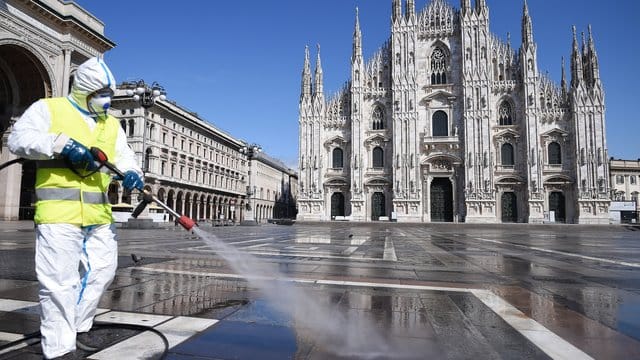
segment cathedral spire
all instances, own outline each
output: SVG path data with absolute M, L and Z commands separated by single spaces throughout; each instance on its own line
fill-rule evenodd
M 399 19 L 401 18 L 402 14 L 402 5 L 401 0 L 393 0 L 392 3 L 392 22 L 394 23 Z
M 592 72 L 591 77 L 595 81 L 600 79 L 599 68 L 599 62 L 596 50 L 595 49 L 595 43 L 593 38 L 592 33 L 591 25 L 589 23 L 588 30 L 588 34 L 589 38 L 588 43 L 589 60 L 591 65 L 590 67 Z
M 528 5 L 526 0 L 525 0 L 523 8 L 522 25 L 522 43 L 524 48 L 528 48 L 529 46 L 533 44 L 533 40 L 532 23 L 529 13 Z
M 362 61 L 362 37 L 360 29 L 359 16 L 359 10 L 356 6 L 356 15 L 354 31 L 353 38 L 353 46 L 352 63 L 355 63 L 357 61 Z
M 308 46 L 305 46 L 305 57 L 302 75 L 302 79 L 301 100 L 307 98 L 311 96 L 311 72 L 310 67 L 309 50 Z
M 561 88 L 563 96 L 567 93 L 566 70 L 565 72 L 565 60 L 564 56 L 562 56 L 561 67 Z
M 470 11 L 471 7 L 471 0 L 461 0 L 461 5 L 460 5 L 463 16 L 464 15 Z
M 485 10 L 487 9 L 486 0 L 477 0 L 475 1 L 476 11 L 477 13 L 481 13 Z
M 407 0 L 406 5 L 406 16 L 408 20 L 410 20 L 415 17 L 415 0 Z
M 571 74 L 572 72 L 571 84 L 572 88 L 577 88 L 583 79 L 583 74 L 582 55 L 578 46 L 575 24 L 572 28 L 573 32 L 573 44 L 571 62 Z
M 322 97 L 323 95 L 323 72 L 321 62 L 320 50 L 320 46 L 318 43 L 317 48 L 317 56 L 315 72 L 314 93 L 315 97 L 319 96 Z

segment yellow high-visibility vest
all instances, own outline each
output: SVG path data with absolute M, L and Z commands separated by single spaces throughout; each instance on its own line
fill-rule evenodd
M 111 208 L 107 194 L 111 176 L 103 170 L 83 178 L 79 175 L 85 176 L 91 172 L 76 169 L 77 173 L 68 168 L 62 160 L 38 161 L 38 167 L 36 173 L 36 208 L 34 220 L 36 224 L 66 223 L 84 226 L 102 224 L 109 224 L 113 222 Z M 104 151 L 109 159 L 113 160 L 115 156 L 115 145 L 120 124 L 114 117 L 109 116 L 105 119 L 97 120 L 95 129 L 91 130 L 80 113 L 67 98 L 51 98 L 44 100 L 47 105 L 51 115 L 51 122 L 50 133 L 63 133 L 84 145 L 88 148 L 97 147 Z

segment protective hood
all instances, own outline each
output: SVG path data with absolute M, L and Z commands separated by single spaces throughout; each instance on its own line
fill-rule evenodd
M 78 67 L 75 73 L 70 95 L 69 95 L 73 102 L 83 110 L 88 112 L 87 105 L 87 99 L 88 95 L 100 89 L 109 88 L 115 92 L 116 88 L 115 78 L 104 61 L 97 57 L 89 59 Z

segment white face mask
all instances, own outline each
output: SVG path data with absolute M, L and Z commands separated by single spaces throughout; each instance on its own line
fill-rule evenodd
M 105 93 L 101 94 L 97 93 L 90 97 L 88 104 L 88 110 L 92 113 L 99 115 L 105 115 L 111 104 L 111 98 L 110 94 Z

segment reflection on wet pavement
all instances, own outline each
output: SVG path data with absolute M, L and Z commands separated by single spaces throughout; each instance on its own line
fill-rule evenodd
M 382 332 L 390 353 L 345 353 L 319 343 L 310 330 L 289 313 L 276 310 L 263 294 L 233 272 L 220 256 L 195 236 L 170 229 L 138 233 L 123 229 L 120 242 L 120 270 L 99 305 L 103 308 L 145 315 L 184 316 L 217 322 L 171 349 L 169 359 L 283 359 L 387 358 L 410 359 L 526 358 L 545 359 L 574 346 L 581 358 L 624 359 L 640 358 L 640 269 L 624 265 L 636 263 L 640 249 L 638 233 L 619 228 L 542 227 L 506 226 L 502 228 L 461 226 L 360 225 L 332 224 L 312 225 L 211 228 L 226 243 L 265 260 L 265 270 L 287 277 L 328 311 L 321 313 L 328 321 L 342 316 L 355 322 L 366 321 Z M 2 310 L 2 299 L 37 301 L 37 287 L 32 269 L 32 233 L 7 232 L 11 246 L 0 247 L 0 346 L 14 335 L 37 330 L 38 316 L 30 311 Z M 129 254 L 139 254 L 147 260 L 134 267 Z M 24 358 L 38 356 L 33 347 L 29 348 Z M 512 308 L 493 307 L 503 301 Z M 541 326 L 548 332 L 530 330 Z

